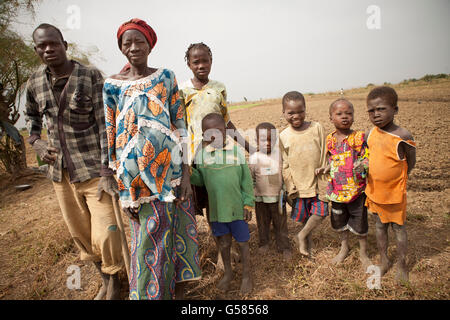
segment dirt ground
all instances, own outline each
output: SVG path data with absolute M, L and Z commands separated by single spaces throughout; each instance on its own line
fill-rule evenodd
M 200 248 L 200 260 L 203 273 L 202 279 L 187 286 L 187 299 L 350 299 L 441 299 L 446 300 L 450 298 L 450 251 L 449 242 L 450 194 L 448 128 L 450 124 L 450 80 L 434 80 L 430 82 L 417 82 L 405 85 L 395 85 L 399 98 L 398 124 L 407 128 L 413 135 L 417 143 L 417 164 L 408 183 L 408 206 L 407 211 L 409 284 L 400 285 L 395 282 L 395 266 L 381 279 L 381 289 L 371 290 L 367 288 L 368 275 L 362 268 L 358 258 L 358 242 L 351 236 L 351 251 L 344 263 L 338 266 L 331 265 L 330 261 L 338 252 L 339 244 L 337 232 L 332 231 L 328 217 L 314 234 L 314 254 L 312 259 L 304 258 L 295 250 L 291 262 L 285 262 L 272 243 L 270 252 L 260 256 L 257 251 L 257 235 L 255 218 L 250 222 L 251 238 L 250 243 L 255 287 L 250 295 L 240 296 L 239 289 L 241 269 L 239 263 L 234 265 L 235 275 L 230 292 L 224 294 L 214 287 L 222 274 L 215 271 L 216 252 L 204 217 L 198 217 Z M 101 285 L 101 281 L 92 264 L 78 261 L 78 252 L 63 221 L 50 181 L 40 174 L 29 175 L 13 182 L 0 170 L 0 299 L 93 299 Z M 243 130 L 254 129 L 257 124 L 264 121 L 273 122 L 279 130 L 285 128 L 287 124 L 282 117 L 280 100 L 263 101 L 259 106 L 231 111 L 231 118 L 235 125 Z M 327 132 L 333 130 L 328 115 L 329 104 L 339 96 L 339 92 L 306 95 L 307 119 L 321 122 Z M 344 92 L 355 106 L 355 116 L 354 129 L 367 130 L 371 128 L 366 111 L 365 98 L 371 88 L 360 88 Z M 81 269 L 81 290 L 68 290 L 66 283 L 69 276 L 67 269 L 72 265 L 78 265 Z M 369 255 L 374 263 L 380 262 L 376 246 L 373 217 L 369 217 Z M 288 219 L 290 241 L 294 249 L 293 236 L 303 227 Z M 389 255 L 394 262 L 396 253 L 395 239 L 391 230 L 390 237 Z M 121 272 L 123 299 L 127 298 L 126 272 Z M 37 165 L 34 153 L 28 149 L 27 158 L 30 168 Z M 33 188 L 23 191 L 17 191 L 14 186 L 25 183 L 31 184 Z M 124 215 L 124 221 L 128 230 L 127 220 Z

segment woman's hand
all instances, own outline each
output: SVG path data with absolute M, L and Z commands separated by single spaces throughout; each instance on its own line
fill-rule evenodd
M 180 192 L 179 199 L 182 203 L 183 202 L 191 198 L 193 194 L 190 182 L 188 177 L 188 179 L 182 179 L 180 187 Z
M 180 188 L 180 192 L 177 200 L 183 202 L 191 198 L 193 194 L 190 181 L 190 174 L 189 165 L 183 164 L 182 173 L 181 183 Z

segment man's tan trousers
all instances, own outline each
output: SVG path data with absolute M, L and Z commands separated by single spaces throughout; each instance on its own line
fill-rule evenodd
M 62 182 L 53 182 L 54 189 L 56 193 L 62 214 L 71 235 L 75 243 L 81 252 L 80 260 L 102 262 L 102 272 L 108 274 L 116 274 L 123 266 L 123 260 L 121 250 L 121 240 L 119 231 L 117 225 L 111 196 L 103 192 L 101 201 L 96 200 L 97 186 L 100 178 L 95 178 L 79 183 L 70 183 L 70 179 L 67 170 L 63 170 Z

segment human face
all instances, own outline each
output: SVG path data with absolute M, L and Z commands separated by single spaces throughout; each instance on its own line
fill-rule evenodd
M 189 56 L 188 62 L 188 66 L 193 73 L 195 78 L 201 81 L 205 81 L 208 80 L 209 72 L 210 74 L 212 64 L 212 60 L 208 52 L 204 49 L 200 48 L 197 48 L 190 51 Z
M 56 67 L 63 66 L 67 61 L 67 57 L 66 53 L 67 47 L 67 42 L 63 40 L 57 31 L 53 28 L 46 28 L 42 29 L 37 29 L 35 32 L 33 37 L 35 45 L 34 49 L 36 53 L 39 57 L 43 63 L 50 67 Z
M 136 66 L 147 65 L 148 56 L 151 51 L 150 46 L 146 38 L 141 32 L 137 30 L 132 29 L 124 32 L 122 36 L 121 49 L 122 53 L 126 56 L 129 62 L 132 66 Z
M 305 118 L 306 114 L 306 108 L 304 102 L 301 100 L 289 100 L 291 101 L 286 101 L 284 105 L 284 111 L 283 113 L 285 118 L 290 125 L 293 129 L 300 130 L 304 123 Z
M 330 119 L 333 124 L 337 130 L 349 130 L 353 123 L 354 110 L 349 104 L 344 101 L 340 101 L 335 103 L 333 107 L 331 112 Z
M 272 143 L 272 134 L 271 130 L 267 129 L 259 129 L 257 133 L 258 146 L 258 150 L 263 153 L 266 154 L 271 154 L 273 144 Z
M 211 119 L 202 122 L 203 141 L 207 144 L 211 144 L 214 148 L 220 148 L 225 145 L 226 137 L 226 130 L 224 122 L 221 122 L 215 119 Z
M 367 103 L 368 112 L 370 121 L 376 126 L 382 129 L 390 126 L 393 122 L 395 116 L 398 112 L 398 107 L 394 107 L 390 105 L 385 101 L 379 97 L 378 98 L 370 100 Z

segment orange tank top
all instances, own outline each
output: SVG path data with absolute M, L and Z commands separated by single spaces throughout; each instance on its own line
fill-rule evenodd
M 396 135 L 387 132 L 375 127 L 370 133 L 367 141 L 369 149 L 369 168 L 367 185 L 365 191 L 368 198 L 372 201 L 379 204 L 394 204 L 403 203 L 406 192 L 407 174 L 408 167 L 406 159 L 400 160 L 398 153 L 398 149 L 399 143 L 404 142 L 415 147 L 415 142 L 410 140 L 406 141 Z

